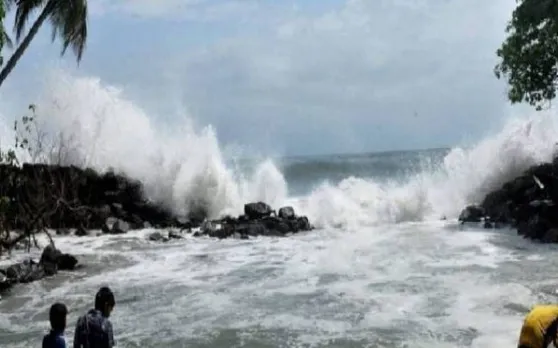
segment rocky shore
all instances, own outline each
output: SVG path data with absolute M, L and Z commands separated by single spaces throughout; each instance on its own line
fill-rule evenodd
M 23 242 L 31 243 L 33 234 L 55 229 L 56 234 L 81 236 L 90 235 L 92 230 L 105 234 L 123 234 L 133 230 L 153 227 L 159 230 L 148 236 L 151 241 L 166 241 L 183 238 L 185 233 L 191 233 L 194 237 L 233 238 L 245 239 L 257 236 L 285 236 L 314 229 L 306 216 L 296 216 L 293 207 L 282 207 L 277 212 L 264 202 L 248 203 L 244 205 L 244 214 L 237 217 L 226 216 L 215 220 L 208 220 L 206 211 L 198 207 L 190 207 L 191 212 L 186 216 L 178 216 L 164 206 L 146 198 L 140 182 L 112 172 L 100 174 L 90 169 L 82 169 L 77 167 L 36 164 L 25 164 L 21 167 L 0 165 L 0 253 L 15 248 Z M 32 282 L 56 274 L 58 270 L 72 270 L 79 264 L 76 257 L 59 251 L 52 244 L 44 249 L 40 261 L 28 260 L 0 270 L 0 295 L 16 284 Z
M 0 197 L 6 197 L 10 203 L 7 207 L 5 229 L 10 230 L 24 230 L 31 227 L 29 222 L 36 212 L 41 212 L 39 227 L 56 230 L 61 234 L 69 234 L 72 229 L 77 236 L 85 235 L 88 230 L 98 230 L 111 234 L 121 234 L 133 230 L 152 227 L 160 229 L 173 228 L 190 231 L 194 228 L 200 227 L 202 231 L 195 235 L 207 235 L 219 238 L 232 237 L 235 233 L 252 236 L 259 235 L 284 235 L 291 232 L 306 231 L 312 228 L 306 217 L 297 217 L 291 207 L 282 207 L 277 213 L 264 202 L 247 203 L 244 208 L 244 215 L 234 218 L 229 216 L 213 221 L 207 221 L 207 212 L 201 207 L 190 207 L 188 216 L 178 216 L 162 205 L 147 199 L 140 182 L 112 172 L 100 174 L 91 169 L 81 169 L 77 167 L 36 164 L 25 164 L 21 167 L 0 165 Z
M 207 220 L 202 223 L 198 231 L 193 233 L 194 237 L 207 236 L 222 239 L 231 237 L 241 239 L 246 239 L 257 236 L 285 236 L 304 231 L 311 231 L 313 227 L 306 216 L 297 216 L 293 208 L 289 206 L 280 208 L 277 212 L 264 202 L 258 202 L 254 203 L 249 203 L 244 205 L 244 214 L 238 217 L 233 217 L 227 216 L 217 220 Z M 148 237 L 153 241 L 167 241 L 171 239 L 182 238 L 180 234 L 174 231 L 170 231 L 167 236 L 160 232 L 155 232 Z
M 514 227 L 518 234 L 530 239 L 546 243 L 558 243 L 558 156 L 550 163 L 543 163 L 531 167 L 521 175 L 508 182 L 504 183 L 502 187 L 488 194 L 480 204 L 467 206 L 460 214 L 459 221 L 463 223 L 481 223 L 486 228 Z
M 0 269 L 0 295 L 7 293 L 13 286 L 19 283 L 28 283 L 40 280 L 46 277 L 53 276 L 61 270 L 73 270 L 78 266 L 78 261 L 76 257 L 72 255 L 63 253 L 52 245 L 48 245 L 43 251 L 40 259 L 38 262 L 32 259 L 28 259 L 22 262 L 14 264 L 4 269 Z

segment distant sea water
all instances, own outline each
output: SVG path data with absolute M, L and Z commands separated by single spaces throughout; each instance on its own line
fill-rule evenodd
M 155 128 L 141 109 L 95 79 L 62 77 L 39 105 L 52 106 L 52 114 L 43 126 L 71 134 L 73 141 L 63 161 L 104 170 L 110 166 L 142 180 L 149 195 L 182 212 L 191 200 L 205 202 L 213 215 L 242 212 L 244 202 L 262 200 L 276 208 L 291 204 L 297 213 L 307 215 L 317 230 L 285 238 L 254 238 L 249 240 L 192 238 L 161 244 L 147 241 L 145 237 L 154 230 L 135 231 L 125 235 L 77 238 L 60 236 L 55 239 L 58 248 L 77 255 L 85 267 L 78 272 L 66 273 L 35 283 L 16 286 L 14 294 L 0 301 L 0 346 L 9 348 L 37 346 L 48 327 L 48 308 L 54 301 L 64 301 L 70 309 L 66 342 L 72 343 L 75 320 L 89 307 L 98 288 L 107 284 L 115 291 L 117 304 L 112 317 L 118 347 L 514 347 L 525 312 L 535 303 L 556 301 L 558 247 L 527 242 L 509 230 L 488 230 L 460 226 L 455 219 L 464 205 L 480 201 L 484 195 L 536 162 L 552 159 L 558 131 L 558 119 L 551 113 L 507 122 L 502 130 L 466 148 L 266 159 L 248 163 L 224 156 L 212 128 L 197 130 L 186 127 L 175 133 Z M 55 112 L 54 100 L 67 100 L 64 112 Z M 16 253 L 11 259 L 21 259 L 27 255 Z M 126 130 L 125 124 L 135 124 L 135 129 Z

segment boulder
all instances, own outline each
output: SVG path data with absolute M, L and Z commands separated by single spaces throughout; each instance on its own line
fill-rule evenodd
M 269 216 L 272 214 L 272 210 L 270 206 L 263 202 L 258 202 L 254 203 L 248 203 L 244 205 L 244 213 L 247 217 L 249 219 L 253 220 Z
M 73 270 L 75 269 L 78 262 L 77 258 L 75 256 L 68 254 L 61 254 L 58 259 L 57 262 L 58 270 Z
M 112 217 L 110 217 L 106 219 L 104 224 L 102 228 L 102 231 L 107 234 L 123 234 L 127 233 L 130 229 L 130 225 L 125 221 L 118 218 Z
M 195 237 L 206 235 L 212 237 L 220 239 L 231 238 L 246 239 L 250 237 L 263 236 L 285 236 L 303 231 L 311 231 L 313 227 L 306 216 L 296 216 L 293 207 L 284 207 L 280 209 L 278 215 L 273 217 L 273 211 L 270 206 L 262 202 L 250 203 L 245 205 L 245 214 L 237 217 L 226 216 L 218 220 L 211 221 L 207 220 L 202 223 L 199 232 L 194 233 Z
M 170 230 L 172 231 L 169 231 L 168 236 L 169 239 L 182 239 L 184 238 L 182 234 L 177 231 L 173 230 Z
M 281 219 L 286 219 L 290 220 L 291 219 L 295 219 L 296 216 L 293 208 L 289 206 L 285 207 L 279 208 L 278 215 Z
M 458 219 L 462 223 L 484 221 L 485 227 L 494 228 L 511 226 L 516 228 L 518 234 L 526 238 L 540 241 L 546 243 L 558 243 L 558 157 L 553 159 L 552 163 L 543 163 L 535 165 L 529 168 L 520 175 L 487 194 L 480 205 L 469 205 L 463 210 Z
M 483 218 L 485 215 L 484 209 L 482 207 L 474 205 L 470 205 L 465 208 L 461 213 L 458 218 L 458 221 L 463 222 L 461 223 L 468 222 L 481 222 Z
M 161 232 L 157 231 L 148 235 L 148 239 L 151 241 L 162 242 L 160 241 L 165 242 L 169 240 L 169 238 L 163 235 Z

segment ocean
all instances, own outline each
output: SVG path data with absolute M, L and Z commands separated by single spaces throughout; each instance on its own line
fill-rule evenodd
M 65 139 L 63 156 L 48 154 L 48 158 L 103 170 L 112 167 L 142 180 L 149 195 L 182 212 L 191 200 L 205 203 L 212 215 L 241 213 L 245 202 L 263 200 L 275 207 L 292 204 L 297 213 L 307 215 L 317 230 L 288 237 L 220 240 L 190 237 L 167 243 L 147 242 L 148 229 L 117 236 L 81 237 L 56 236 L 56 247 L 76 255 L 85 268 L 30 284 L 18 285 L 10 296 L 0 300 L 0 346 L 8 348 L 38 346 L 48 327 L 48 308 L 54 301 L 63 301 L 70 308 L 66 338 L 71 345 L 76 318 L 92 306 L 95 292 L 106 284 L 114 290 L 117 302 L 112 318 L 118 347 L 480 347 L 515 346 L 524 315 L 534 303 L 556 302 L 558 285 L 553 271 L 558 267 L 558 247 L 525 241 L 510 229 L 490 230 L 457 224 L 457 216 L 465 205 L 480 201 L 485 194 L 535 163 L 551 159 L 558 134 L 558 120 L 552 112 L 511 120 L 499 131 L 465 148 L 304 157 L 247 157 L 225 154 L 212 127 L 200 129 L 188 124 L 176 132 L 156 128 L 141 108 L 93 78 L 64 78 L 38 103 L 49 116 L 42 119 L 44 129 L 57 130 L 51 141 Z M 27 256 L 20 252 L 0 261 L 1 266 Z M 66 100 L 63 110 L 57 101 Z

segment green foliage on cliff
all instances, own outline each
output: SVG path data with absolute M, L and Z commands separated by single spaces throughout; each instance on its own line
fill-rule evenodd
M 508 99 L 513 103 L 526 102 L 540 111 L 545 104 L 549 104 L 556 96 L 556 89 L 558 77 L 558 0 L 518 0 L 519 4 L 513 12 L 512 17 L 506 28 L 508 36 L 497 51 L 497 55 L 500 59 L 494 70 L 497 78 L 506 78 L 509 86 Z

